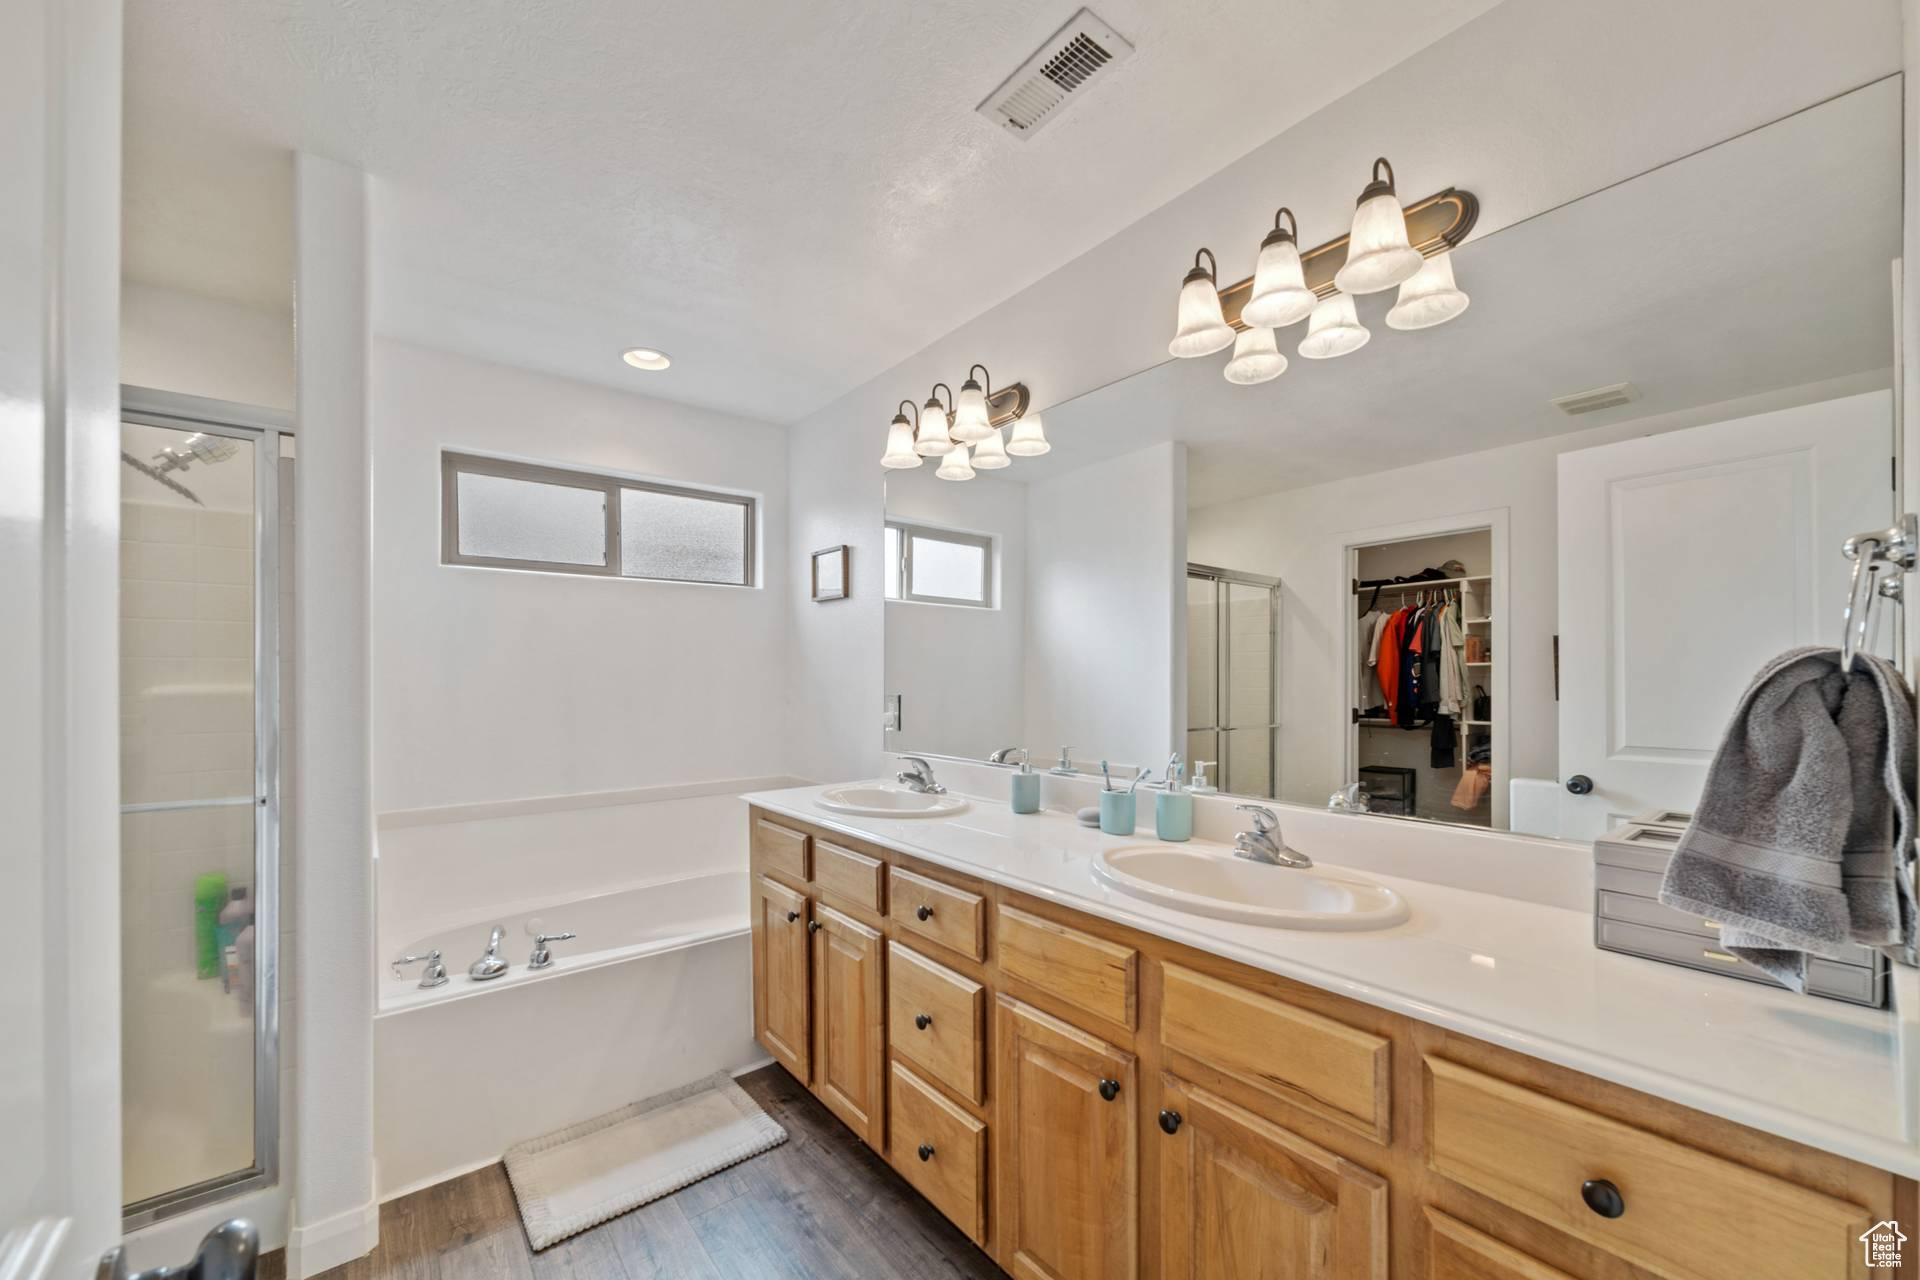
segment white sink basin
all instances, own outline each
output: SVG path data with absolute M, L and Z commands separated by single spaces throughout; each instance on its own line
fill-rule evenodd
M 1162 844 L 1122 846 L 1104 851 L 1092 864 L 1097 879 L 1122 893 L 1200 915 L 1283 928 L 1323 930 L 1365 930 L 1387 928 L 1404 921 L 1409 913 L 1405 900 L 1389 888 L 1351 874 L 1259 864 L 1233 855 L 1230 851 L 1191 847 L 1177 848 Z
M 968 801 L 950 794 L 920 794 L 904 788 L 873 784 L 832 787 L 823 792 L 816 802 L 821 808 L 831 812 L 855 816 L 900 818 L 945 817 L 965 811 L 968 807 Z

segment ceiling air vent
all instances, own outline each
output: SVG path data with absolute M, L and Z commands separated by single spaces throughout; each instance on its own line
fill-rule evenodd
M 1017 138 L 1031 137 L 1134 52 L 1132 46 L 1088 10 L 1082 9 L 977 107 L 977 111 Z
M 1568 416 L 1576 416 L 1616 407 L 1630 403 L 1638 398 L 1638 391 L 1632 384 L 1623 382 L 1554 399 L 1550 402 Z

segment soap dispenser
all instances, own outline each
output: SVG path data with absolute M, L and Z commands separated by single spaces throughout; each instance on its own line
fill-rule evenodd
M 1157 798 L 1155 807 L 1156 833 L 1160 841 L 1183 842 L 1191 839 L 1193 810 L 1192 797 L 1181 787 L 1182 765 L 1180 757 L 1176 752 L 1169 761 L 1164 789 Z
M 1033 771 L 1023 750 L 1018 770 L 1011 775 L 1011 808 L 1015 814 L 1032 814 L 1040 811 L 1041 775 Z
M 1194 795 L 1208 795 L 1217 794 L 1217 788 L 1209 781 L 1206 770 L 1210 767 L 1217 766 L 1218 762 L 1208 761 L 1195 761 L 1195 771 L 1189 791 Z

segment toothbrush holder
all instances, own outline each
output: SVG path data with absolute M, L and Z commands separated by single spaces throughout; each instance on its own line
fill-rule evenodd
M 1103 791 L 1099 794 L 1100 830 L 1109 835 L 1125 836 L 1134 834 L 1136 822 L 1136 805 L 1134 793 L 1127 791 Z

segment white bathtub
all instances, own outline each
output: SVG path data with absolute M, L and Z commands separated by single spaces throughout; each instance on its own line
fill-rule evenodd
M 614 806 L 603 801 L 432 823 L 413 819 L 382 827 L 379 871 L 381 961 L 375 1024 L 376 1149 L 379 1196 L 384 1201 L 498 1160 L 506 1147 L 722 1070 L 738 1070 L 765 1058 L 752 1038 L 746 814 L 735 798 L 676 790 Z M 466 976 L 496 923 L 507 929 L 500 953 L 512 967 L 498 979 L 477 983 Z M 391 959 L 439 948 L 451 980 L 442 987 L 420 990 L 418 963 L 394 976 Z M 555 963 L 539 972 L 526 969 L 534 932 L 577 932 L 577 940 L 551 944 Z

